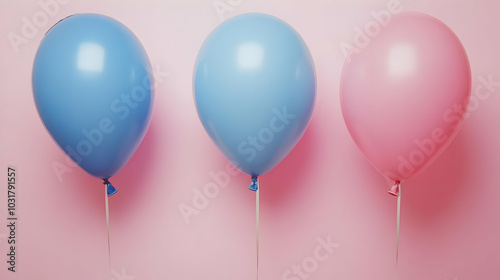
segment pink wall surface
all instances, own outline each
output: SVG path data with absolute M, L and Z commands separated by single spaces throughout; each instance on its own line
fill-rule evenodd
M 224 19 L 247 12 L 265 12 L 285 20 L 301 34 L 311 50 L 317 70 L 317 102 L 310 126 L 296 148 L 271 172 L 261 177 L 260 279 L 298 279 L 387 280 L 396 277 L 396 199 L 387 194 L 388 184 L 365 159 L 353 142 L 344 124 L 339 103 L 339 81 L 344 59 L 340 46 L 342 42 L 352 44 L 357 30 L 374 20 L 372 13 L 396 4 L 403 10 L 425 12 L 440 19 L 454 30 L 467 50 L 472 68 L 473 100 L 461 131 L 446 152 L 426 170 L 404 184 L 398 279 L 415 280 L 500 280 L 500 131 L 497 125 L 500 121 L 500 1 L 430 0 L 324 1 L 207 0 L 193 1 L 96 1 L 64 0 L 2 1 L 0 23 L 0 85 L 0 164 L 1 168 L 0 213 L 0 279 L 105 280 L 214 279 L 255 279 L 255 194 L 247 189 L 250 179 L 246 174 L 231 175 L 229 185 L 186 221 L 179 210 L 180 205 L 193 205 L 194 194 L 213 180 L 211 173 L 226 172 L 227 161 L 205 132 L 197 116 L 192 93 L 192 71 L 198 50 L 206 36 Z M 128 164 L 113 180 L 120 193 L 110 198 L 111 268 L 108 261 L 103 189 L 101 182 L 75 167 L 58 178 L 52 167 L 55 162 L 66 164 L 66 156 L 50 138 L 37 114 L 31 91 L 31 74 L 33 59 L 41 38 L 52 25 L 65 16 L 84 12 L 101 13 L 115 18 L 129 27 L 142 41 L 157 72 L 157 89 L 152 124 L 143 142 Z M 7 165 L 15 166 L 18 172 L 16 273 L 7 270 Z M 14 48 L 7 37 L 13 33 L 24 37 L 24 42 Z M 22 34 L 26 21 L 38 24 L 35 32 Z M 332 243 L 332 248 L 319 250 L 321 260 L 314 260 L 323 241 Z M 293 265 L 301 267 L 302 275 L 293 275 Z M 485 79 L 495 81 L 486 87 Z M 44 9 L 48 2 L 56 4 Z

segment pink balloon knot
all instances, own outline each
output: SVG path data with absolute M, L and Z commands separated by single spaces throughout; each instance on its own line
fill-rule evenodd
M 392 189 L 388 191 L 388 193 L 394 196 L 398 197 L 399 195 L 399 182 L 397 182 L 390 188 Z

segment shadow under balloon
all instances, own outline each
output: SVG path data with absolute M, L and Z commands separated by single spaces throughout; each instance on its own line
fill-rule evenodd
M 466 131 L 462 130 L 440 157 L 425 170 L 414 178 L 412 178 L 402 185 L 402 205 L 404 213 L 412 222 L 430 226 L 440 221 L 448 208 L 459 196 L 464 189 L 472 186 L 467 186 L 464 179 L 467 175 L 470 165 L 469 155 L 470 149 L 468 138 L 469 136 Z
M 290 200 L 300 199 L 309 186 L 304 186 L 304 180 L 302 176 L 306 176 L 315 165 L 311 162 L 316 149 L 315 140 L 315 133 L 316 125 L 313 118 L 301 139 L 290 153 L 272 170 L 269 173 L 262 176 L 261 197 L 262 203 L 271 209 L 276 208 L 280 208 L 280 204 Z
M 153 174 L 156 169 L 152 167 L 155 161 L 153 158 L 158 155 L 160 148 L 157 135 L 158 129 L 158 122 L 153 119 L 147 133 L 142 142 L 125 167 L 117 174 L 114 182 L 116 187 L 120 189 L 115 200 L 110 203 L 110 207 L 113 207 L 113 216 L 119 220 L 123 217 L 128 217 L 128 211 L 134 211 L 135 206 L 140 207 L 145 204 L 142 200 L 147 198 L 156 193 L 154 189 L 159 188 L 159 184 L 155 182 Z M 109 197 L 112 200 L 114 196 Z

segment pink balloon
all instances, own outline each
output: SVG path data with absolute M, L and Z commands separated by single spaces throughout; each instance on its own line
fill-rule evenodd
M 361 49 L 355 49 L 344 65 L 341 78 L 340 95 L 343 116 L 350 134 L 361 151 L 376 169 L 388 179 L 394 182 L 402 182 L 426 168 L 443 152 L 456 135 L 465 115 L 470 97 L 471 83 L 470 67 L 465 50 L 458 38 L 449 27 L 434 17 L 418 13 L 406 13 L 393 17 L 387 27 L 381 27 L 380 33 L 371 39 L 368 45 Z

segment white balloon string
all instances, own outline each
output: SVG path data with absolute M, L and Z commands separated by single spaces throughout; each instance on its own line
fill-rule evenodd
M 257 280 L 258 280 L 259 276 L 259 206 L 259 194 L 260 188 L 256 190 L 256 274 Z
M 110 242 L 109 223 L 109 208 L 108 199 L 107 184 L 104 184 L 105 196 L 105 202 L 106 214 L 107 232 L 107 236 L 108 254 L 108 259 L 110 267 L 111 267 L 111 263 L 110 246 Z
M 399 246 L 400 232 L 400 228 L 401 208 L 401 198 L 402 194 L 401 185 L 398 181 L 398 187 L 397 206 L 397 238 L 396 257 L 396 280 L 397 278 L 398 261 L 399 255 Z

